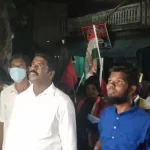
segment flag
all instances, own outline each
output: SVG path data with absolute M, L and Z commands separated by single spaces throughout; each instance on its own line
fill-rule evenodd
M 77 77 L 76 72 L 72 63 L 72 61 L 70 61 L 69 64 L 68 64 L 66 69 L 65 72 L 64 72 L 60 82 L 66 85 L 71 89 L 74 88 L 74 87 L 77 82 Z
M 96 73 L 97 71 L 97 58 L 99 58 L 98 53 L 98 48 L 97 43 L 96 39 L 97 40 L 94 30 L 94 28 L 92 28 L 91 33 L 89 36 L 88 40 L 88 44 L 86 56 L 86 60 L 84 61 L 87 61 L 89 63 L 89 67 L 88 68 L 86 64 L 85 67 L 85 77 L 86 79 L 93 75 L 93 73 Z
M 96 39 L 97 41 L 94 31 L 94 29 L 92 29 L 92 31 L 89 37 L 88 42 L 88 46 L 87 50 L 90 55 L 92 55 L 92 52 L 96 49 L 97 51 L 97 43 Z

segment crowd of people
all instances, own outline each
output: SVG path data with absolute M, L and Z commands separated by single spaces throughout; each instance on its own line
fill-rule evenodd
M 142 87 L 140 82 L 139 84 L 139 74 L 136 68 L 132 67 L 132 65 L 114 65 L 110 70 L 110 75 L 107 82 L 107 85 L 100 86 L 99 78 L 94 74 L 86 79 L 82 93 L 82 98 L 76 103 L 73 102 L 70 97 L 55 86 L 53 81 L 55 76 L 56 60 L 47 55 L 40 53 L 41 54 L 36 54 L 31 64 L 27 56 L 20 54 L 12 56 L 8 70 L 12 82 L 10 85 L 4 78 L 8 75 L 4 73 L 4 70 L 0 72 L 0 89 L 1 93 L 0 98 L 0 144 L 2 150 L 150 150 L 150 118 L 149 114 L 150 110 L 149 99 L 148 94 L 146 100 L 140 97 Z

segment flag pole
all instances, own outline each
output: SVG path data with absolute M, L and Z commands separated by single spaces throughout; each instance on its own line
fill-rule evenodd
M 84 78 L 84 72 L 83 74 L 78 85 L 76 89 L 76 93 L 77 93 L 80 86 Z
M 75 87 L 73 85 L 72 92 L 73 90 L 74 101 L 75 105 L 77 102 L 75 90 Z M 72 63 L 72 56 L 70 59 Z
M 98 41 L 96 30 L 95 24 L 94 26 L 93 24 L 93 28 L 96 39 L 96 43 L 98 51 L 99 61 L 100 68 L 100 72 L 99 76 L 100 84 L 101 86 L 102 79 L 103 65 L 103 59 L 100 54 L 100 51 Z
M 73 89 L 74 101 L 75 105 L 77 103 L 76 94 L 74 86 Z

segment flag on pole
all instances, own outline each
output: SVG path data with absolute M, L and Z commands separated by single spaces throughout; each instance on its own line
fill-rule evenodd
M 98 38 L 97 37 L 97 29 L 95 25 L 91 25 L 93 26 L 82 27 L 83 33 L 87 42 L 87 51 L 85 61 L 85 79 L 86 79 L 91 76 L 95 73 L 97 72 L 97 66 L 99 63 L 100 71 L 100 76 L 99 78 L 101 83 L 102 77 L 102 73 L 103 63 L 103 59 L 101 58 L 99 46 L 98 42 L 99 42 Z M 86 65 L 87 64 L 89 65 Z
M 80 82 L 78 86 L 79 87 L 81 83 L 84 83 L 85 79 L 93 74 L 93 72 L 97 72 L 98 71 L 93 68 L 96 68 L 98 63 L 100 68 L 99 77 L 100 85 L 104 83 L 102 83 L 102 78 L 103 66 L 104 60 L 101 56 L 100 54 L 100 50 L 101 48 L 110 49 L 111 47 L 111 45 L 108 32 L 107 29 L 106 24 L 99 24 L 95 25 L 92 25 L 84 27 L 82 27 L 82 31 L 85 38 L 85 40 L 87 44 L 87 51 L 85 59 L 85 69 L 84 74 L 83 74 Z
M 89 37 L 88 44 L 87 52 L 91 55 L 92 55 L 92 53 L 95 49 L 97 52 L 97 47 L 98 49 L 96 41 L 97 40 L 94 32 L 94 29 L 93 29 Z
M 88 45 L 87 49 L 86 58 L 89 64 L 89 68 L 88 69 L 85 65 L 85 70 L 89 70 L 87 71 L 89 72 L 85 71 L 85 73 L 86 79 L 93 75 L 93 74 L 97 72 L 97 66 L 99 57 L 98 52 L 99 48 L 97 42 L 97 37 L 96 33 L 94 29 L 94 26 L 92 26 L 91 30 L 91 34 L 89 36 L 88 41 Z
M 77 82 L 77 77 L 76 72 L 72 63 L 72 61 L 70 61 L 64 73 L 63 74 L 63 75 L 60 82 L 66 85 L 71 89 L 73 89 L 75 85 Z

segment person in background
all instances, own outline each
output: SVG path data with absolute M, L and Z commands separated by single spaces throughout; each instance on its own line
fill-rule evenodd
M 56 63 L 54 59 L 45 54 L 36 54 L 32 62 L 31 66 L 29 70 L 29 79 L 32 84 L 27 90 L 21 93 L 16 97 L 14 109 L 11 118 L 8 131 L 7 132 L 6 139 L 4 142 L 3 150 L 77 150 L 76 141 L 76 129 L 75 112 L 73 104 L 68 95 L 65 94 L 54 86 L 53 80 L 55 73 L 55 65 Z
M 12 57 L 10 61 L 9 72 L 11 77 L 14 82 L 15 83 L 2 90 L 0 97 L 0 133 L 1 145 L 2 147 L 2 142 L 4 138 L 5 140 L 5 135 L 7 131 L 9 124 L 10 116 L 11 116 L 14 105 L 15 99 L 18 94 L 22 92 L 28 88 L 30 84 L 28 80 L 27 75 L 29 64 L 30 63 L 28 57 L 21 54 L 17 54 L 13 56 Z
M 134 95 L 133 96 L 133 100 L 136 105 L 141 108 L 148 112 L 150 112 L 150 105 L 147 104 L 146 100 L 140 97 L 139 94 L 139 86 L 138 86 L 136 91 Z
M 150 95 L 150 83 L 148 81 L 144 81 L 144 79 L 141 83 L 141 87 L 140 96 L 145 99 Z
M 145 100 L 144 104 L 145 102 L 145 104 L 148 108 L 146 111 L 150 113 L 150 96 L 148 96 Z
M 134 104 L 133 100 L 133 96 L 135 93 L 139 84 L 137 72 L 132 68 L 120 66 L 115 66 L 111 69 L 111 73 L 110 76 L 108 80 L 107 89 L 109 101 L 115 105 L 107 107 L 104 111 L 99 122 L 99 131 L 100 135 L 99 140 L 96 145 L 94 149 L 95 150 L 104 150 L 108 149 L 115 150 L 150 150 L 150 117 L 148 113 L 141 109 L 136 105 Z
M 91 123 L 88 119 L 88 115 L 90 114 L 95 117 L 100 118 L 102 112 L 107 106 L 107 105 L 101 96 L 101 92 L 100 85 L 98 78 L 96 76 L 92 76 L 88 78 L 85 83 L 85 98 L 81 100 L 77 106 L 77 128 L 78 142 L 79 150 L 81 149 L 82 150 L 86 149 L 87 150 L 93 148 L 98 138 L 98 132 L 97 123 Z
M 0 92 L 7 87 L 8 87 L 7 82 L 8 82 L 7 79 L 7 75 L 4 69 L 0 67 Z

